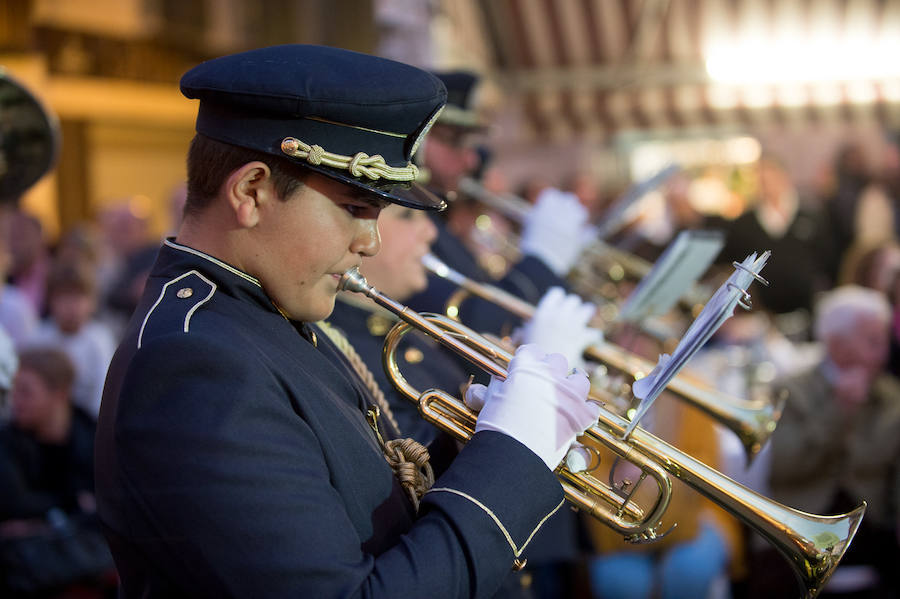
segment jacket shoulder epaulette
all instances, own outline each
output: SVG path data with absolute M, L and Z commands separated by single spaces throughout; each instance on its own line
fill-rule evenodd
M 170 280 L 163 285 L 158 297 L 145 316 L 138 334 L 137 345 L 139 349 L 144 341 L 157 335 L 178 332 L 189 333 L 191 319 L 198 310 L 214 296 L 217 285 L 194 269 Z

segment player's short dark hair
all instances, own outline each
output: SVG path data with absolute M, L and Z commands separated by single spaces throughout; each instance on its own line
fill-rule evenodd
M 218 194 L 227 177 L 234 171 L 249 162 L 260 161 L 269 166 L 274 187 L 279 198 L 286 199 L 300 187 L 310 171 L 287 159 L 282 159 L 267 153 L 214 140 L 198 133 L 191 142 L 187 159 L 187 197 L 184 209 L 184 214 L 197 213 L 207 207 Z

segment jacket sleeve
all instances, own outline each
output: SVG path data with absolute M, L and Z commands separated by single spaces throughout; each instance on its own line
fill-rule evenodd
M 330 461 L 314 428 L 253 351 L 198 340 L 194 333 L 165 339 L 164 349 L 153 342 L 138 351 L 124 379 L 115 430 L 123 499 L 131 509 L 125 519 L 133 529 L 115 532 L 137 544 L 149 567 L 165 574 L 191 596 L 218 597 L 491 597 L 540 523 L 560 506 L 563 494 L 554 475 L 526 448 L 513 439 L 496 433 L 478 434 L 424 499 L 418 518 L 396 544 L 377 555 L 368 554 L 345 508 L 346 497 L 333 486 Z

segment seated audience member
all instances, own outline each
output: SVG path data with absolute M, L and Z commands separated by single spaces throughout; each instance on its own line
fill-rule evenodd
M 115 339 L 108 326 L 95 319 L 98 301 L 98 294 L 92 269 L 88 264 L 81 262 L 55 264 L 48 278 L 47 294 L 49 315 L 29 340 L 29 344 L 56 346 L 65 351 L 74 365 L 76 374 L 72 394 L 73 402 L 96 419 L 98 413 L 106 372 L 115 350 Z
M 865 245 L 854 246 L 846 253 L 842 262 L 839 284 L 853 284 L 877 290 L 884 293 L 889 293 L 895 274 L 900 271 L 900 243 L 894 240 Z
M 69 228 L 60 238 L 54 249 L 54 261 L 59 262 L 84 262 L 92 266 L 99 276 L 102 248 L 99 230 L 94 225 L 87 223 L 80 223 Z
M 2 442 L 0 478 L 4 492 L 0 494 L 0 520 L 42 517 L 53 507 L 69 512 L 79 510 L 92 490 L 92 459 L 94 423 L 87 413 L 72 404 L 70 394 L 75 375 L 73 365 L 65 353 L 53 348 L 34 347 L 20 351 L 18 368 L 11 391 L 12 418 L 10 424 L 0 431 Z
M 900 376 L 900 244 L 895 239 L 886 242 L 863 247 L 857 247 L 855 252 L 848 252 L 842 268 L 842 281 L 872 288 L 885 294 L 892 306 L 892 320 L 890 338 L 890 356 L 887 369 L 894 376 Z
M 11 282 L 20 290 L 37 314 L 41 314 L 44 308 L 46 280 L 50 265 L 50 256 L 42 225 L 37 217 L 21 211 L 15 211 L 11 216 L 8 233 L 9 250 L 11 254 L 11 262 L 6 274 Z
M 838 150 L 831 164 L 829 181 L 821 192 L 821 202 L 827 217 L 828 234 L 834 245 L 835 252 L 832 259 L 828 265 L 832 278 L 836 279 L 839 275 L 840 259 L 857 240 L 860 198 L 876 179 L 865 146 L 857 141 L 847 140 Z
M 32 334 L 38 323 L 38 315 L 34 306 L 27 296 L 17 286 L 7 282 L 7 275 L 12 264 L 12 254 L 5 245 L 0 250 L 0 328 L 17 344 L 21 344 L 26 338 Z
M 65 353 L 57 349 L 36 347 L 21 351 L 11 393 L 11 421 L 0 429 L 0 535 L 0 595 L 5 596 L 41 592 L 41 596 L 57 596 L 58 587 L 97 578 L 89 587 L 102 590 L 113 569 L 112 559 L 104 543 L 98 522 L 94 521 L 93 470 L 94 422 L 92 417 L 71 402 L 70 393 L 75 375 L 73 366 Z
M 119 320 L 122 329 L 134 310 L 143 290 L 145 282 L 158 250 L 158 241 L 150 230 L 150 223 L 139 195 L 113 203 L 100 214 L 99 222 L 102 244 L 101 258 L 99 266 L 100 293 L 105 310 L 113 317 Z
M 890 308 L 882 293 L 855 286 L 844 286 L 824 294 L 818 305 L 814 333 L 825 349 L 823 358 L 815 367 L 779 382 L 789 393 L 779 425 L 771 439 L 770 487 L 773 499 L 798 509 L 816 514 L 836 514 L 851 510 L 865 501 L 868 505 L 865 518 L 844 559 L 824 591 L 826 595 L 861 597 L 891 597 L 897 553 L 897 465 L 900 453 L 900 382 L 883 371 L 887 356 Z M 762 585 L 760 597 L 791 591 L 781 585 L 792 583 L 788 574 L 779 574 L 781 561 L 762 551 L 756 557 L 759 570 L 751 579 Z

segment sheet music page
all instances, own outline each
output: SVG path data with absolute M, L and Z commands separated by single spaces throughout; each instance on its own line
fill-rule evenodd
M 724 234 L 720 231 L 682 231 L 669 245 L 654 265 L 648 274 L 644 276 L 626 300 L 617 319 L 626 322 L 639 322 L 650 317 L 660 316 L 668 312 L 681 296 L 685 294 L 708 268 L 720 251 L 724 244 Z
M 624 435 L 626 437 L 630 434 L 658 396 L 673 377 L 685 366 L 688 361 L 706 342 L 725 320 L 732 316 L 737 305 L 741 303 L 745 308 L 749 306 L 747 290 L 754 280 L 763 280 L 759 274 L 771 253 L 767 251 L 758 257 L 756 253 L 749 256 L 740 264 L 735 263 L 736 270 L 722 286 L 716 291 L 687 331 L 671 355 L 662 354 L 655 368 L 645 377 L 635 382 L 632 388 L 634 395 L 641 400 L 636 412 Z

